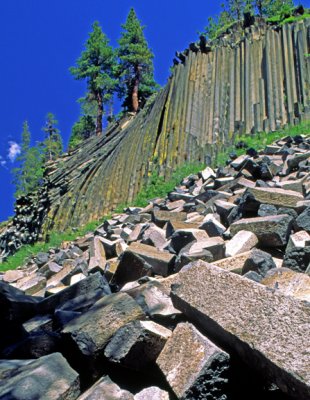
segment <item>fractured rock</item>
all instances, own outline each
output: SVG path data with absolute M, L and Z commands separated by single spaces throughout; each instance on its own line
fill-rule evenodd
M 298 273 L 286 268 L 278 268 L 269 271 L 266 275 L 261 281 L 262 284 L 270 288 L 278 290 L 287 295 L 293 296 L 296 298 L 310 302 L 310 277 L 307 275 L 302 273 Z
M 38 276 L 31 277 L 18 288 L 23 291 L 26 295 L 31 295 L 35 294 L 40 291 L 40 290 L 45 289 L 46 283 L 46 278 L 42 276 L 36 275 Z
M 307 207 L 297 218 L 294 223 L 294 228 L 295 226 L 296 230 L 304 230 L 310 233 L 310 207 Z
M 200 333 L 192 324 L 185 323 L 178 324 L 157 360 L 157 364 L 165 376 L 169 384 L 179 399 L 192 399 L 197 398 L 214 399 L 219 399 L 225 392 L 225 388 L 227 381 L 226 373 L 229 367 L 229 355 L 218 347 L 207 338 Z
M 186 246 L 181 250 L 181 254 L 185 254 L 190 257 L 198 254 L 204 252 L 202 251 L 206 250 L 212 254 L 213 258 L 214 261 L 218 260 L 224 257 L 225 249 L 225 244 L 224 240 L 220 237 L 212 237 L 207 239 L 191 243 L 187 246 Z M 208 254 L 206 254 L 206 257 L 208 257 Z
M 226 246 L 225 253 L 226 257 L 230 257 L 246 252 L 250 250 L 257 245 L 258 241 L 258 239 L 254 233 L 247 231 L 241 230 L 229 241 L 224 245 Z
M 152 268 L 153 273 L 158 275 L 167 276 L 172 269 L 175 257 L 174 255 L 166 251 L 159 250 L 151 246 L 140 243 L 133 243 L 129 246 L 127 251 L 129 251 L 145 260 Z
M 110 339 L 116 332 L 120 328 L 130 322 L 144 317 L 144 313 L 138 304 L 126 293 L 119 292 L 105 297 L 96 302 L 87 312 L 69 322 L 62 331 L 63 335 L 70 338 L 76 343 L 82 354 L 87 355 L 96 356 L 100 354 Z
M 242 273 L 243 275 L 250 271 L 253 271 L 257 273 L 263 277 L 264 276 L 265 276 L 270 269 L 276 268 L 276 265 L 271 255 L 261 250 L 257 249 L 253 249 L 250 253 L 244 264 L 242 269 Z
M 230 226 L 230 230 L 233 235 L 242 230 L 246 230 L 252 232 L 257 236 L 260 245 L 267 247 L 273 247 L 282 246 L 286 245 L 290 232 L 293 220 L 292 217 L 285 214 L 281 214 L 283 215 L 261 217 L 249 218 L 241 219 L 235 222 Z
M 165 230 L 160 228 L 155 225 L 156 226 L 150 226 L 145 230 L 143 234 L 142 243 L 156 247 L 158 249 L 163 249 L 167 244 L 166 235 Z
M 228 271 L 236 273 L 241 274 L 242 272 L 243 267 L 246 261 L 250 256 L 251 255 L 251 251 L 250 251 L 243 253 L 235 255 L 236 256 L 224 258 L 214 262 L 212 264 L 216 265 L 221 268 Z
M 89 248 L 89 268 L 90 270 L 96 267 L 100 267 L 100 268 L 104 269 L 106 262 L 106 255 L 103 243 L 102 242 L 100 237 L 95 236 L 91 242 Z
M 310 235 L 308 232 L 304 231 L 300 231 L 290 235 L 288 243 L 286 249 L 286 251 L 290 250 L 293 248 L 299 248 L 307 246 L 310 246 Z
M 135 281 L 142 277 L 152 275 L 152 266 L 143 258 L 139 255 L 134 253 L 128 249 L 121 256 L 116 270 L 112 279 L 112 282 L 118 284 L 116 285 L 122 286 L 128 282 Z
M 283 267 L 289 268 L 290 269 L 296 272 L 305 272 L 310 263 L 310 246 L 304 246 L 306 247 L 301 247 L 293 248 L 286 250 L 283 261 Z
M 177 281 L 173 288 L 172 297 L 174 305 L 193 321 L 197 322 L 211 338 L 216 337 L 223 348 L 236 351 L 243 361 L 270 379 L 284 392 L 297 399 L 307 399 L 310 395 L 310 375 L 309 364 L 310 352 L 308 344 L 310 340 L 310 332 L 308 328 L 310 312 L 310 308 L 308 304 L 265 287 L 257 283 L 203 262 L 196 262 L 191 268 L 178 274 Z
M 134 321 L 120 328 L 110 340 L 104 351 L 104 355 L 112 362 L 119 363 L 129 368 L 136 370 L 143 370 L 149 367 L 156 360 L 167 340 L 171 335 L 171 331 L 168 329 L 152 321 Z
M 169 294 L 161 284 L 155 280 L 142 285 L 129 291 L 128 294 L 136 300 L 146 314 L 155 319 L 158 317 L 163 317 L 161 318 L 170 317 L 174 318 L 182 313 L 173 306 L 173 305 Z
M 220 236 L 226 231 L 226 228 L 215 218 L 213 214 L 207 214 L 204 219 L 202 224 L 201 224 L 199 228 L 202 229 L 206 230 L 207 233 L 209 237 Z
M 280 207 L 296 207 L 299 201 L 303 200 L 303 195 L 300 193 L 294 191 L 277 188 L 260 188 L 254 187 L 256 188 L 248 188 L 247 191 L 253 198 L 256 202 L 263 203 L 273 205 Z
M 96 383 L 80 396 L 77 400 L 134 400 L 134 396 L 130 392 L 123 390 L 108 377 L 110 376 L 104 376 L 99 379 Z
M 23 278 L 24 276 L 24 272 L 19 270 L 8 270 L 10 271 L 6 271 L 3 276 L 3 281 L 8 283 L 12 283 L 18 281 L 18 280 Z
M 47 279 L 51 278 L 54 275 L 59 272 L 60 272 L 63 267 L 53 261 L 50 261 L 44 265 L 40 268 L 39 273 L 45 277 Z
M 0 399 L 23 400 L 52 400 L 56 399 L 69 400 L 75 399 L 79 396 L 80 392 L 79 376 L 69 365 L 63 356 L 59 353 L 54 353 L 40 358 L 16 369 L 10 378 L 6 379 L 0 383 Z
M 101 296 L 109 295 L 111 292 L 110 288 L 105 278 L 98 272 L 95 273 L 71 286 L 61 290 L 54 294 L 46 298 L 41 301 L 38 307 L 40 313 L 47 313 L 52 311 L 64 303 L 79 297 L 80 296 L 87 296 L 88 300 L 92 299 L 94 297 L 98 296 L 98 291 Z
M 24 322 L 35 315 L 37 311 L 38 307 L 39 300 L 38 299 L 28 295 L 26 295 L 20 290 L 9 285 L 9 284 L 0 281 L 0 321 L 3 321 L 3 323 L 11 321 L 18 322 Z
M 182 248 L 183 248 L 190 243 L 195 242 L 199 242 L 203 240 L 205 240 L 209 238 L 208 234 L 203 230 L 201 229 L 179 229 L 181 230 L 177 230 L 172 234 L 171 239 L 170 247 L 177 253 L 179 253 Z
M 142 391 L 138 393 L 134 396 L 134 400 L 169 400 L 169 393 L 157 387 L 153 386 L 142 390 Z
M 161 228 L 163 228 L 165 224 L 169 221 L 185 222 L 187 215 L 185 212 L 173 212 L 162 210 L 157 209 L 157 208 L 153 210 L 152 215 L 152 219 L 155 224 Z

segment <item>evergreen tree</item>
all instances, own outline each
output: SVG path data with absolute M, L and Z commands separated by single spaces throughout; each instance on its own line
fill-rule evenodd
M 31 192 L 35 190 L 42 184 L 43 176 L 43 159 L 41 150 L 41 146 L 39 144 L 33 147 L 30 147 L 31 138 L 31 134 L 29 130 L 28 122 L 26 120 L 23 125 L 21 148 L 21 151 L 15 161 L 20 165 L 13 169 L 13 177 L 14 175 L 13 183 L 16 187 L 15 194 L 15 198 L 26 194 Z
M 62 140 L 59 129 L 55 127 L 58 123 L 53 113 L 48 113 L 46 117 L 46 124 L 42 129 L 45 133 L 45 139 L 43 144 L 44 150 L 44 158 L 45 162 L 54 160 L 59 157 L 62 153 L 63 149 L 63 145 Z
M 87 115 L 82 115 L 77 122 L 73 125 L 71 135 L 69 141 L 69 149 L 71 150 L 73 149 L 82 142 L 95 134 L 96 126 L 92 117 L 93 116 Z
M 125 109 L 135 112 L 140 108 L 148 97 L 156 91 L 157 86 L 154 79 L 153 54 L 149 48 L 143 32 L 144 28 L 139 21 L 133 8 L 131 8 L 126 21 L 122 26 L 123 31 L 119 40 L 119 45 L 118 54 L 120 62 L 120 94 L 126 96 L 123 105 Z
M 246 3 L 244 0 L 226 0 L 227 8 L 228 8 L 228 12 L 234 21 L 235 20 L 241 20 L 245 11 Z
M 115 54 L 113 49 L 109 44 L 109 40 L 102 30 L 98 22 L 95 22 L 92 27 L 93 28 L 86 43 L 85 48 L 77 62 L 77 67 L 71 67 L 70 70 L 76 79 L 81 80 L 86 80 L 88 92 L 85 98 L 85 101 L 96 102 L 97 109 L 96 130 L 96 134 L 99 135 L 102 133 L 102 125 L 104 110 L 104 106 L 110 102 L 116 89 L 117 81 L 115 77 L 115 70 L 117 66 Z

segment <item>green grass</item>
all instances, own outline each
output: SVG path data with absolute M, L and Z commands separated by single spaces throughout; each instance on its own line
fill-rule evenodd
M 303 20 L 307 18 L 310 18 L 310 13 L 306 12 L 302 15 L 296 16 L 292 16 L 284 18 L 280 15 L 277 15 L 273 17 L 267 19 L 267 22 L 274 23 L 278 23 L 279 25 L 283 25 L 289 23 L 291 23 Z
M 179 185 L 183 178 L 191 174 L 197 173 L 204 168 L 204 165 L 199 163 L 192 164 L 185 164 L 182 166 L 178 167 L 169 180 L 165 181 L 163 177 L 159 176 L 157 173 L 153 173 L 150 179 L 148 184 L 140 191 L 136 197 L 135 201 L 133 202 L 135 206 L 139 207 L 143 207 L 147 205 L 149 200 L 153 198 L 160 197 L 164 197 L 178 185 Z
M 235 152 L 238 156 L 245 153 L 247 151 L 244 149 L 236 149 L 235 144 L 240 141 L 245 142 L 247 146 L 253 148 L 258 151 L 264 149 L 266 145 L 268 145 L 285 136 L 292 136 L 306 134 L 310 134 L 310 121 L 305 121 L 295 126 L 288 126 L 287 128 L 283 129 L 273 132 L 265 133 L 267 132 L 260 132 L 255 134 L 245 135 L 241 135 L 236 137 L 233 145 L 228 147 L 223 152 L 219 152 L 213 162 L 213 167 L 218 166 L 225 165 L 226 160 L 229 158 L 229 152 Z

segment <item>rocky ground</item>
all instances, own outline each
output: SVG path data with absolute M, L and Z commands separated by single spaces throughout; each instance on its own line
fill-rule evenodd
M 299 136 L 281 139 L 258 154 L 251 148 L 241 157 L 231 154 L 226 167 L 214 169 L 208 167 L 197 175 L 190 175 L 164 199 L 153 199 L 146 208 L 129 208 L 122 214 L 114 215 L 94 232 L 71 243 L 63 243 L 62 248 L 39 254 L 25 266 L 2 274 L 0 285 L 0 353 L 0 399 L 87 399 L 91 400 L 238 399 L 310 399 L 310 276 L 310 138 Z

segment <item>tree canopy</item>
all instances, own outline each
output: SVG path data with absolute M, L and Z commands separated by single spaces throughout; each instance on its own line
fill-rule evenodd
M 294 6 L 293 0 L 226 0 L 221 6 L 222 10 L 216 18 L 210 17 L 208 20 L 208 24 L 205 29 L 206 36 L 211 40 L 217 37 L 220 32 L 225 29 L 234 22 L 242 19 L 245 12 L 254 15 L 258 15 L 265 18 L 277 18 L 281 19 L 290 14 Z
M 97 107 L 96 130 L 96 134 L 99 135 L 102 133 L 102 125 L 104 110 L 104 106 L 113 100 L 113 94 L 116 88 L 117 82 L 115 75 L 115 71 L 117 64 L 114 50 L 109 44 L 109 40 L 102 30 L 97 20 L 92 26 L 92 30 L 85 45 L 85 49 L 81 54 L 80 58 L 76 62 L 77 66 L 69 68 L 74 77 L 79 80 L 86 80 L 88 91 L 84 99 L 87 102 L 95 101 Z
M 42 184 L 43 178 L 43 160 L 42 147 L 38 144 L 32 147 L 30 146 L 31 140 L 31 134 L 29 130 L 29 126 L 27 120 L 23 124 L 21 147 L 21 151 L 16 160 L 19 166 L 13 169 L 13 183 L 16 189 L 14 194 L 15 198 L 29 193 L 37 189 Z
M 62 140 L 59 129 L 55 127 L 58 123 L 53 113 L 48 113 L 46 117 L 46 121 L 45 125 L 42 129 L 45 133 L 45 139 L 43 143 L 44 162 L 50 161 L 54 160 L 60 156 L 63 150 L 63 145 Z
M 135 112 L 140 108 L 148 97 L 155 92 L 157 86 L 154 77 L 153 54 L 149 47 L 144 35 L 144 26 L 142 26 L 133 8 L 131 8 L 126 21 L 122 26 L 123 31 L 119 40 L 119 46 L 118 53 L 119 61 L 120 93 L 125 97 L 123 105 L 127 110 Z

